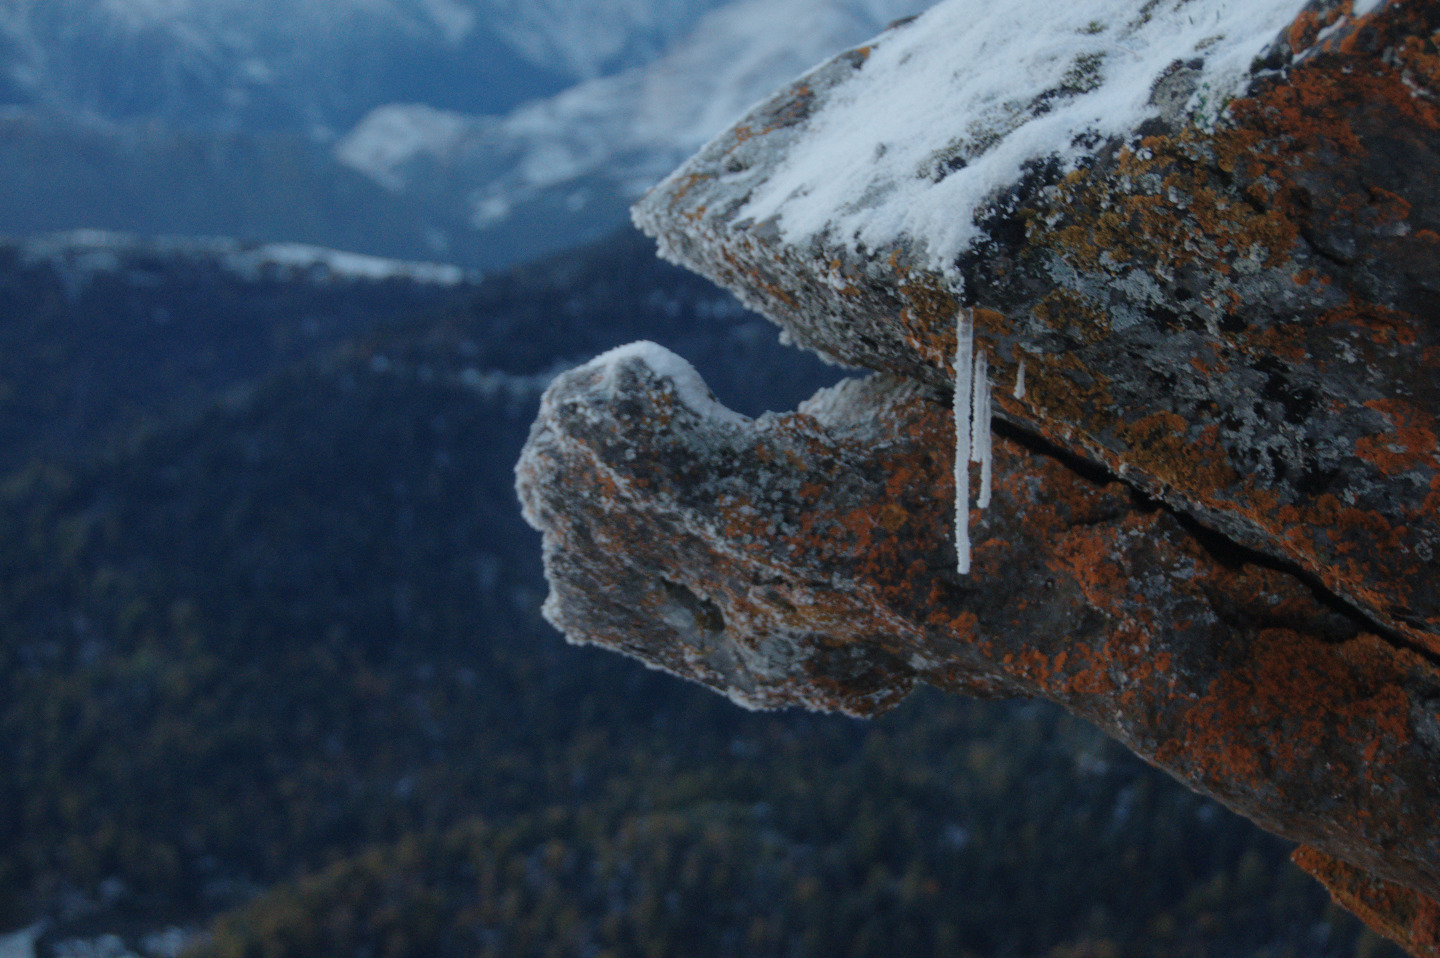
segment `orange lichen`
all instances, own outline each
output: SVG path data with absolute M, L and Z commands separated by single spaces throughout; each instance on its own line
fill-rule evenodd
M 1085 342 L 1100 342 L 1110 334 L 1110 318 L 1107 310 L 1092 298 L 1064 287 L 1056 287 L 1048 292 L 1032 310 L 1033 316 L 1047 328 L 1074 336 Z
M 1158 757 L 1166 763 L 1179 762 L 1209 780 L 1247 779 L 1257 786 L 1289 779 L 1324 760 L 1337 787 L 1350 787 L 1344 778 L 1356 775 L 1372 785 L 1390 785 L 1389 764 L 1378 760 L 1409 743 L 1408 699 L 1399 685 L 1394 650 L 1372 637 L 1362 637 L 1339 651 L 1287 629 L 1266 629 L 1258 637 L 1249 660 L 1217 675 L 1205 696 L 1194 704 L 1185 717 L 1183 738 L 1163 746 Z M 1364 760 L 1348 766 L 1333 759 L 1339 755 L 1360 755 Z
M 1065 569 L 1078 585 L 1082 594 L 1091 606 L 1117 617 L 1124 616 L 1125 610 L 1120 606 L 1125 602 L 1126 582 L 1132 573 L 1115 553 L 1117 545 L 1113 531 L 1095 527 L 1078 527 L 1070 530 L 1057 541 L 1051 554 L 1048 558 L 1053 567 Z
M 1292 860 L 1324 885 L 1338 904 L 1356 914 L 1370 927 L 1408 951 L 1416 958 L 1440 958 L 1440 904 L 1410 888 L 1382 879 L 1311 847 L 1302 846 L 1293 853 Z
M 1220 435 L 1218 427 L 1193 431 L 1186 420 L 1174 413 L 1158 412 L 1119 426 L 1115 432 L 1124 444 L 1126 461 L 1140 467 L 1167 485 L 1186 489 L 1187 495 L 1208 499 L 1235 486 L 1242 478 L 1231 465 L 1223 449 L 1218 443 Z
M 1396 49 L 1396 57 L 1402 66 L 1406 79 L 1418 88 L 1433 90 L 1440 86 L 1440 56 L 1436 55 L 1436 41 L 1433 35 L 1428 42 L 1414 35 L 1404 38 Z
M 1348 1 L 1344 4 L 1321 15 L 1309 10 L 1302 11 L 1288 29 L 1286 36 L 1292 52 L 1297 54 L 1313 45 L 1320 32 L 1335 22 L 1340 16 L 1347 15 L 1353 5 Z
M 1097 410 L 1109 407 L 1112 403 L 1108 378 L 1091 372 L 1074 353 L 1038 355 L 1027 377 L 1027 401 L 1047 418 L 1070 423 L 1085 421 Z
M 1364 405 L 1385 414 L 1391 423 L 1391 430 L 1379 435 L 1362 437 L 1356 444 L 1356 455 L 1370 462 L 1386 476 L 1395 476 L 1417 468 L 1435 469 L 1440 452 L 1435 429 L 1434 416 L 1401 399 L 1368 400 Z
M 1302 370 L 1322 370 L 1335 354 L 1331 337 L 1340 337 L 1364 361 L 1394 363 L 1394 349 L 1415 347 L 1422 319 L 1352 296 L 1346 307 L 1299 314 L 1290 322 L 1254 322 L 1232 269 L 1242 258 L 1263 269 L 1276 269 L 1299 285 L 1329 286 L 1333 280 L 1295 262 L 1307 249 L 1300 236 L 1337 230 L 1372 237 L 1376 256 L 1434 249 L 1431 240 L 1407 233 L 1415 196 L 1379 187 L 1366 172 L 1369 137 L 1399 128 L 1440 130 L 1440 112 L 1428 98 L 1415 96 L 1415 75 L 1440 76 L 1433 38 L 1403 35 L 1421 32 L 1419 13 L 1396 7 L 1374 22 L 1404 41 L 1405 72 L 1369 49 L 1350 46 L 1301 62 L 1285 79 L 1231 105 L 1227 123 L 1214 133 L 1190 129 L 1173 136 L 1147 136 L 1136 149 L 1119 151 L 1113 164 L 1079 169 L 1064 178 L 1033 222 L 1055 222 L 1055 228 L 1031 230 L 1030 243 L 1057 255 L 1094 281 L 1111 282 L 1139 269 L 1164 278 L 1197 264 L 1211 283 L 1196 299 L 1238 319 L 1224 338 L 1226 351 L 1241 362 L 1282 360 Z M 1374 504 L 1340 512 L 1309 501 L 1294 488 L 1271 489 L 1238 472 L 1216 431 L 1197 431 L 1187 417 L 1150 416 L 1117 426 L 1109 396 L 1087 396 L 1088 384 L 1106 367 L 1090 362 L 1049 369 L 1020 415 L 1043 415 L 1038 431 L 1132 476 L 1151 489 L 1245 521 L 1343 593 L 1382 611 L 1405 598 L 1408 565 L 1395 557 L 1409 553 L 1411 530 Z M 1375 468 L 1375 483 L 1408 471 L 1436 469 L 1432 423 L 1411 417 L 1391 434 L 1361 438 L 1356 455 Z M 1047 292 L 1032 313 L 1039 324 L 1087 345 L 1111 336 L 1105 307 L 1089 302 L 1078 288 Z M 1339 13 L 1300 16 L 1290 40 L 1306 48 Z M 1400 506 L 1432 528 L 1436 513 L 1428 502 Z M 1409 360 L 1427 369 L 1440 361 L 1440 350 L 1412 350 Z M 1203 379 L 1218 372 L 1210 363 L 1191 360 L 1192 374 Z M 1424 272 L 1431 260 L 1411 260 L 1413 270 Z M 1342 417 L 1355 407 L 1342 404 L 1329 414 Z
M 776 114 L 773 121 L 757 129 L 746 123 L 738 123 L 729 131 L 737 146 L 754 138 L 764 136 L 777 130 L 791 126 L 806 115 L 814 98 L 813 90 L 806 83 L 799 83 L 791 89 L 785 107 Z
M 1121 150 L 1113 171 L 1102 177 L 1082 169 L 1065 177 L 1049 215 L 1062 215 L 1060 227 L 1037 233 L 1036 240 L 1059 253 L 1075 268 L 1117 275 L 1137 264 L 1151 265 L 1171 273 L 1197 261 L 1217 273 L 1228 274 L 1233 259 L 1257 248 L 1264 250 L 1270 267 L 1289 254 L 1299 230 L 1277 210 L 1259 210 L 1229 194 L 1226 182 L 1215 176 L 1208 162 L 1214 146 L 1192 131 L 1177 137 L 1146 137 L 1139 150 Z M 1220 135 L 1235 141 L 1236 152 L 1241 152 L 1244 133 L 1228 131 Z
M 687 174 L 680 178 L 677 185 L 670 189 L 669 200 L 672 206 L 678 206 L 697 185 L 712 180 L 713 176 L 707 172 L 695 171 Z M 683 214 L 693 221 L 699 219 L 688 213 Z
M 955 350 L 954 334 L 956 313 L 960 307 L 949 286 L 933 273 L 920 270 L 910 270 L 900 263 L 897 256 L 891 259 L 897 274 L 897 288 L 905 305 L 895 320 L 917 353 L 929 364 L 940 369 L 948 369 Z

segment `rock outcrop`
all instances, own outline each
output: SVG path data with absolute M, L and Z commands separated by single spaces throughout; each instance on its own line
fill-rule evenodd
M 876 374 L 820 394 L 789 415 L 747 420 L 720 408 L 681 360 L 652 346 L 613 352 L 553 384 L 517 474 L 528 519 L 545 532 L 550 618 L 573 640 L 611 646 L 762 708 L 792 703 L 871 715 L 923 682 L 966 694 L 1043 696 L 1090 720 L 1181 780 L 1305 847 L 1297 859 L 1343 903 L 1418 955 L 1435 955 L 1440 882 L 1440 588 L 1440 459 L 1434 415 L 1440 404 L 1440 57 L 1440 3 L 1257 3 L 1236 14 L 1223 3 L 1148 1 L 1116 19 L 1110 4 L 1078 3 L 1041 28 L 1021 3 L 1004 13 L 953 0 L 818 69 L 766 102 L 655 189 L 635 212 L 665 254 L 729 287 L 801 345 Z M 971 571 L 956 573 L 954 366 L 960 312 L 989 360 L 995 430 L 991 503 L 970 513 Z

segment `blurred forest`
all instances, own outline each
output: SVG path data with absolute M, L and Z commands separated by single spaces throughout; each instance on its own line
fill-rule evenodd
M 40 955 L 70 954 L 108 934 L 129 954 L 169 954 L 152 933 L 179 927 L 194 954 L 219 957 L 476 955 L 737 956 L 1395 956 L 1288 862 L 1289 849 L 1043 703 L 966 701 L 924 692 L 872 723 L 804 713 L 747 714 L 720 697 L 607 653 L 570 647 L 542 620 L 538 538 L 519 519 L 511 472 L 548 374 L 619 343 L 650 337 L 689 358 L 727 404 L 751 414 L 788 407 L 841 373 L 778 345 L 773 328 L 703 281 L 658 262 L 650 245 L 631 234 L 492 278 L 451 298 L 423 303 L 368 298 L 370 309 L 315 305 L 313 288 L 264 292 L 168 263 L 151 264 L 146 283 L 94 283 L 78 296 L 0 256 L 0 460 L 0 931 L 35 926 Z M 147 312 L 123 312 L 140 290 L 193 300 L 182 321 L 136 332 Z M 89 403 L 83 429 L 53 435 L 81 376 L 101 402 Z M 207 348 L 221 358 L 188 378 L 176 372 Z

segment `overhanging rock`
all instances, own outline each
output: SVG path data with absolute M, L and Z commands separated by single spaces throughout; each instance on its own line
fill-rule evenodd
M 824 390 L 793 414 L 747 420 L 719 407 L 679 357 L 649 345 L 617 351 L 560 377 L 548 391 L 517 475 L 528 521 L 544 531 L 550 618 L 571 640 L 621 651 L 716 689 L 753 708 L 796 705 L 868 716 L 894 703 L 919 682 L 966 694 L 1044 697 L 1097 724 L 1152 762 L 1268 828 L 1434 897 L 1440 893 L 1440 673 L 1425 657 L 1371 634 L 1286 571 L 1243 560 L 1118 481 L 1083 475 L 1059 459 L 997 436 L 992 506 L 975 514 L 972 572 L 958 575 L 951 535 L 953 424 L 948 407 L 925 387 L 881 376 Z
M 1302 10 L 1293 0 L 1242 5 L 1148 2 L 1113 20 L 1090 20 L 1089 3 L 1073 4 L 1076 27 L 1060 49 L 1029 56 L 1001 45 L 980 64 L 951 63 L 971 30 L 1002 35 L 1025 10 L 953 0 L 818 69 L 766 103 L 673 174 L 635 208 L 636 223 L 659 240 L 663 254 L 726 285 L 802 344 L 850 365 L 882 369 L 945 389 L 953 379 L 955 309 L 973 307 L 976 338 L 1007 385 L 1026 367 L 1024 396 L 998 391 L 996 414 L 1128 480 L 1235 541 L 1298 564 L 1380 624 L 1440 654 L 1440 590 L 1433 588 L 1440 544 L 1440 473 L 1434 411 L 1440 407 L 1440 66 L 1434 44 L 1440 4 L 1394 2 L 1364 17 L 1345 17 L 1349 2 Z M 1248 37 L 1236 49 L 1220 25 L 1210 32 L 1187 26 L 1228 6 L 1267 13 L 1282 40 Z M 1050 83 L 1005 99 L 984 78 L 1049 66 Z M 1231 76 L 1235 57 L 1255 56 L 1252 75 Z
M 1440 461 L 1434 412 L 1440 407 L 1440 56 L 1440 4 L 1184 0 L 983 3 L 951 0 L 805 76 L 720 137 L 637 205 L 636 219 L 668 256 L 725 284 L 805 347 L 880 375 L 820 394 L 792 415 L 746 420 L 716 405 L 691 369 L 656 346 L 632 346 L 565 375 L 550 388 L 517 476 L 528 519 L 545 533 L 550 619 L 573 640 L 612 647 L 761 707 L 791 704 L 870 715 L 923 682 L 966 694 L 1043 696 L 1096 723 L 1186 783 L 1307 847 L 1298 859 L 1340 899 L 1418 955 L 1434 955 L 1440 892 L 1440 588 Z M 956 573 L 955 317 L 962 312 L 988 360 L 996 429 L 991 507 L 970 512 L 971 573 Z

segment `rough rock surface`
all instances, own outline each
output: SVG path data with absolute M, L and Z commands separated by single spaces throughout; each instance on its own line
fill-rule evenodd
M 1156 74 L 1144 118 L 1123 135 L 1068 137 L 974 207 L 945 211 L 973 225 L 960 247 L 903 224 L 886 237 L 852 227 L 848 209 L 816 227 L 791 206 L 756 199 L 796 174 L 785 164 L 866 92 L 867 67 L 886 44 L 924 43 L 927 20 L 894 29 L 780 92 L 657 188 L 635 211 L 667 255 L 727 285 L 805 347 L 881 374 L 818 395 L 793 414 L 749 421 L 717 406 L 684 362 L 651 346 L 618 351 L 559 378 L 549 392 L 517 476 L 528 519 L 545 533 L 550 618 L 573 640 L 611 646 L 762 708 L 792 703 L 871 715 L 923 682 L 966 694 L 1043 696 L 1092 721 L 1183 781 L 1305 847 L 1297 859 L 1343 903 L 1418 955 L 1434 955 L 1440 882 L 1440 604 L 1440 459 L 1434 413 L 1440 406 L 1440 111 L 1440 4 L 1390 1 L 1357 15 L 1348 1 L 1307 6 L 1233 90 L 1211 88 L 1203 43 Z M 990 360 L 996 426 L 993 503 L 970 516 L 971 574 L 956 574 L 953 390 L 957 311 L 965 309 Z M 974 126 L 959 110 L 925 127 L 943 151 Z M 955 162 L 916 171 L 936 183 L 983 166 L 952 150 Z M 855 203 L 883 210 L 894 184 L 878 176 Z M 1048 100 L 1015 123 L 1047 122 Z M 1217 118 L 1196 105 L 1217 95 L 1226 101 Z
M 616 352 L 561 377 L 548 391 L 518 474 L 527 518 L 544 532 L 551 620 L 574 641 L 611 647 L 713 687 L 754 708 L 798 705 L 868 716 L 894 703 L 920 681 L 965 694 L 1044 696 L 1103 727 L 1142 756 L 1263 825 L 1400 883 L 1440 897 L 1440 672 L 1425 657 L 1379 638 L 1289 573 L 1252 560 L 1132 490 L 1001 435 L 994 446 L 994 500 L 974 521 L 972 574 L 957 575 L 951 536 L 953 423 L 947 406 L 925 387 L 879 376 L 822 392 L 789 415 L 746 420 L 718 407 L 679 359 L 656 348 Z
M 1337 902 L 1361 917 L 1374 928 L 1420 958 L 1440 957 L 1440 904 L 1403 885 L 1381 879 L 1309 847 L 1301 847 L 1293 856 L 1296 863 L 1324 884 Z
M 1159 110 L 1128 138 L 1108 138 L 1072 168 L 1040 158 L 1007 190 L 972 212 L 980 237 L 951 263 L 932 264 L 914 237 L 899 233 L 882 246 L 826 231 L 787 240 L 783 212 L 759 222 L 745 217 L 746 203 L 832 103 L 850 97 L 875 49 L 924 27 L 914 23 L 828 64 L 763 105 L 653 191 L 636 210 L 637 223 L 660 240 L 665 254 L 733 289 L 800 343 L 848 364 L 890 371 L 944 388 L 952 381 L 956 307 L 974 307 L 977 345 L 987 348 L 999 382 L 1010 382 L 1026 363 L 1026 395 L 997 395 L 997 415 L 1110 470 L 1234 540 L 1301 566 L 1383 625 L 1440 654 L 1440 590 L 1431 588 L 1440 552 L 1440 473 L 1434 412 L 1440 403 L 1440 193 L 1440 65 L 1435 46 L 1440 4 L 1407 2 L 1355 19 L 1342 17 L 1348 3 L 1302 14 L 1261 73 L 1212 130 Z M 1191 69 L 1179 60 L 1173 73 L 1157 81 L 1155 100 Z

